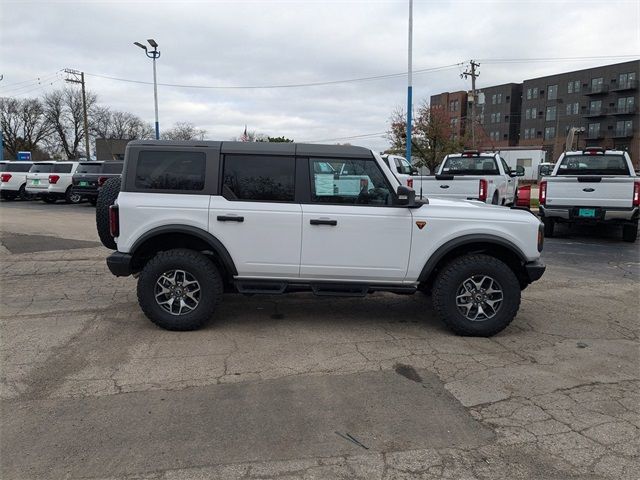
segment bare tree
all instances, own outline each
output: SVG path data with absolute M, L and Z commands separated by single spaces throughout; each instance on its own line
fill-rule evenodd
M 192 122 L 177 122 L 172 129 L 164 131 L 161 135 L 161 139 L 178 141 L 185 140 L 203 140 L 207 130 L 197 128 Z
M 43 104 L 37 99 L 28 99 L 0 98 L 0 124 L 3 136 L 4 147 L 10 157 L 15 158 L 18 151 L 27 151 L 36 152 L 43 149 L 45 139 L 51 134 L 51 125 L 45 120 Z
M 84 139 L 82 94 L 80 90 L 70 88 L 60 89 L 46 94 L 43 99 L 44 107 L 44 114 L 47 121 L 53 127 L 53 137 L 51 143 L 55 150 L 59 150 L 67 159 L 76 159 L 84 155 L 89 157 L 90 152 L 80 151 Z M 87 112 L 92 113 L 98 97 L 90 92 L 86 92 Z
M 153 127 L 149 124 L 144 122 L 140 117 L 128 112 L 116 111 L 112 111 L 107 107 L 95 107 L 93 112 L 91 126 L 90 128 L 93 136 L 97 138 L 114 139 L 124 139 L 128 140 L 139 139 L 148 139 L 153 138 L 154 134 Z

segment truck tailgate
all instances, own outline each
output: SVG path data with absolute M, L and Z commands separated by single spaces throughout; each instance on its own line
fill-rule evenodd
M 414 177 L 414 188 L 417 196 L 435 196 L 447 198 L 466 199 L 477 199 L 479 194 L 479 181 L 481 177 L 473 176 L 444 176 L 442 180 L 435 176 L 424 176 L 422 177 Z
M 634 177 L 594 177 L 560 176 L 559 177 L 546 177 L 547 184 L 546 203 L 548 207 L 559 206 L 588 206 L 618 208 L 631 208 L 634 189 Z

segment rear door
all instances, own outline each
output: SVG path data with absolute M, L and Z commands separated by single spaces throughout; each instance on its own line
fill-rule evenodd
M 302 205 L 302 249 L 300 271 L 300 278 L 337 281 L 346 280 L 400 282 L 405 278 L 409 259 L 412 217 L 408 207 L 393 206 L 394 193 L 391 186 L 373 157 L 369 159 L 327 158 L 308 158 L 310 191 L 310 200 Z M 321 174 L 317 164 L 327 161 L 336 166 L 340 174 Z
M 37 162 L 39 163 L 34 163 L 27 175 L 26 187 L 30 189 L 46 191 L 48 187 L 49 183 L 48 179 L 54 165 L 54 162 Z
M 209 217 L 209 230 L 228 250 L 235 264 L 239 277 L 250 278 L 295 278 L 299 276 L 301 242 L 301 222 L 302 212 L 300 204 L 295 202 L 295 184 L 296 164 L 294 155 L 227 153 L 222 155 L 221 194 L 212 196 L 210 200 Z

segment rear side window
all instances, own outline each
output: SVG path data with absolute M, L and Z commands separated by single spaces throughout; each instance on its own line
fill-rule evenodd
M 71 172 L 73 165 L 71 164 L 54 164 L 52 169 L 51 172 L 54 173 L 71 173 Z
M 21 163 L 17 162 L 15 163 L 9 163 L 5 165 L 2 167 L 2 171 L 7 172 L 28 172 L 32 166 L 32 164 L 30 163 Z
M 121 162 L 118 162 L 114 163 L 105 163 L 103 164 L 101 169 L 101 173 L 110 174 L 121 174 L 123 169 L 123 163 Z
M 84 164 L 80 164 L 76 172 L 77 173 L 86 173 L 88 174 L 99 173 L 102 165 L 98 163 L 86 163 Z
M 53 165 L 54 164 L 32 164 L 34 165 L 30 168 L 29 173 L 51 173 Z
M 135 180 L 135 187 L 141 189 L 168 190 L 199 191 L 204 189 L 206 162 L 206 155 L 202 152 L 160 151 L 140 151 L 136 165 Z
M 295 162 L 293 157 L 263 156 L 253 155 L 226 155 L 224 159 L 223 181 L 222 196 L 228 200 L 264 201 L 275 202 L 294 202 L 294 196 Z

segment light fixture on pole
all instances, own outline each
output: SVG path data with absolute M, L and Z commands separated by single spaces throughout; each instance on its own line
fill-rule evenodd
M 411 137 L 412 129 L 412 57 L 413 23 L 413 0 L 409 0 L 409 17 L 408 40 L 408 77 L 407 100 L 406 136 L 406 158 L 411 164 L 411 159 L 412 141 Z
M 153 61 L 153 71 L 154 93 L 155 121 L 155 135 L 156 139 L 160 138 L 159 130 L 158 107 L 157 83 L 156 68 L 156 60 L 160 57 L 160 53 L 157 42 L 153 39 L 148 39 L 147 41 L 153 50 L 148 49 L 145 45 L 139 42 L 134 42 L 134 45 L 138 46 L 144 50 L 148 58 L 151 58 Z

